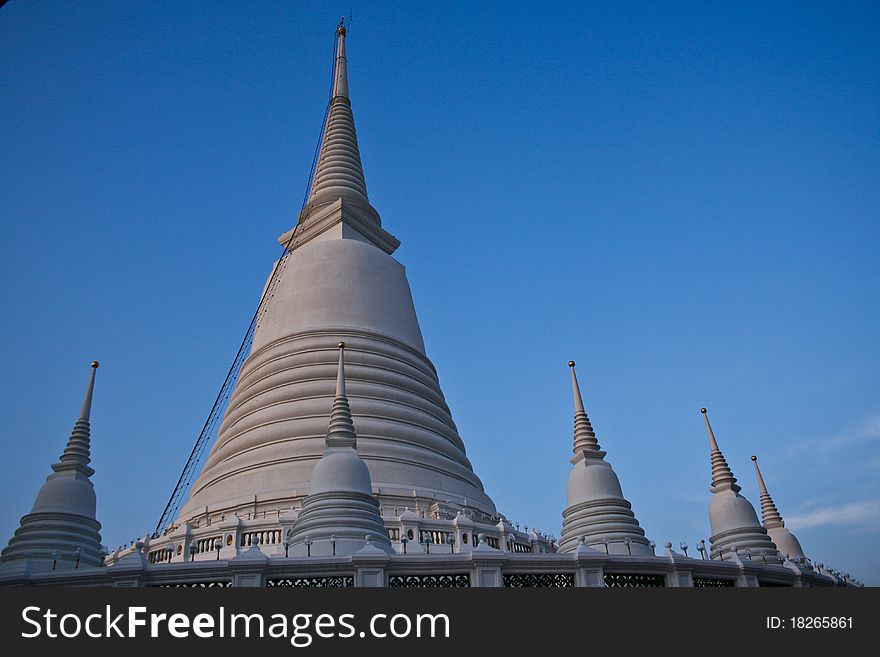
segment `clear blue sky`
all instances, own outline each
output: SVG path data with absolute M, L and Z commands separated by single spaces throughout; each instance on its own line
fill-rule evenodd
M 153 528 L 218 390 L 280 248 L 274 238 L 292 226 L 301 203 L 327 97 L 335 23 L 353 7 L 348 46 L 351 92 L 370 197 L 388 229 L 403 241 L 396 256 L 407 268 L 425 340 L 474 467 L 501 511 L 521 523 L 559 534 L 571 443 L 572 410 L 566 361 L 577 360 L 588 413 L 641 523 L 656 542 L 708 539 L 709 457 L 699 406 L 708 405 L 721 447 L 753 504 L 758 499 L 749 456 L 759 453 L 770 492 L 810 556 L 880 586 L 880 256 L 880 10 L 877 3 L 552 3 L 329 3 L 27 2 L 15 0 L 0 9 L 0 309 L 0 405 L 5 459 L 0 467 L 0 542 L 11 535 L 69 436 L 93 357 L 101 360 L 93 416 L 94 478 L 105 542 L 110 548 Z

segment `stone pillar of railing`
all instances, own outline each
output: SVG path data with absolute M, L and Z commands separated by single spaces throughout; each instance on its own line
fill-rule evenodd
M 502 551 L 489 547 L 480 535 L 478 546 L 471 551 L 471 586 L 476 587 L 503 587 L 502 566 L 508 557 Z
M 279 521 L 282 530 L 281 541 L 281 554 L 284 554 L 283 550 L 285 541 L 292 537 L 293 526 L 298 517 L 298 511 L 292 508 L 279 514 Z
M 381 588 L 387 586 L 387 569 L 392 557 L 383 550 L 373 546 L 370 536 L 366 536 L 365 544 L 363 548 L 352 555 L 352 564 L 355 569 L 355 586 L 361 588 Z
M 174 528 L 170 533 L 168 537 L 170 541 L 173 552 L 171 562 L 177 562 L 181 563 L 188 560 L 188 551 L 191 532 L 188 524 L 184 523 Z
M 240 535 L 242 531 L 242 520 L 234 513 L 228 516 L 214 527 L 218 530 L 218 534 L 222 534 L 222 546 L 219 557 L 221 559 L 233 559 L 243 550 L 248 548 L 240 548 Z M 231 543 L 229 538 L 231 536 Z
M 228 562 L 228 567 L 232 575 L 232 586 L 237 587 L 265 587 L 265 571 L 268 564 L 268 557 L 259 549 L 259 540 L 255 540 L 253 544 Z
M 693 573 L 694 560 L 688 557 L 677 555 L 669 558 L 669 569 L 665 574 L 665 586 L 669 588 L 687 587 L 694 588 Z
M 604 572 L 603 568 L 605 557 L 604 553 L 600 553 L 586 544 L 582 538 L 577 550 L 573 554 L 577 564 L 577 570 L 575 576 L 575 587 L 604 587 Z
M 399 517 L 401 539 L 406 538 L 408 542 L 407 545 L 407 554 L 414 553 L 424 552 L 424 548 L 420 541 L 420 529 L 419 531 L 420 518 L 418 514 L 406 507 L 403 512 Z
M 456 538 L 456 552 L 464 553 L 468 553 L 473 550 L 474 524 L 470 518 L 459 512 L 453 522 L 455 538 Z M 467 539 L 465 542 L 465 536 Z
M 802 569 L 792 558 L 786 558 L 784 561 L 783 566 L 795 574 L 795 579 L 792 585 L 794 587 L 808 587 L 809 585 L 804 576 L 809 572 L 806 568 Z
M 731 546 L 731 552 L 726 555 L 725 559 L 738 564 L 740 568 L 740 573 L 736 581 L 736 586 L 741 587 L 754 588 L 760 586 L 757 572 L 750 562 L 744 562 L 741 557 L 737 552 L 735 546 Z
M 136 549 L 122 557 L 112 566 L 107 569 L 113 587 L 136 587 L 143 586 L 147 576 L 148 561 L 146 556 L 144 544 L 138 543 Z

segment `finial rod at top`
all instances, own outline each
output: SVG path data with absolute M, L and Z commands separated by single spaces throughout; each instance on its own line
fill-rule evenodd
M 346 65 L 345 42 L 346 30 L 343 18 L 337 27 L 336 59 L 334 71 L 333 86 L 331 93 L 331 99 L 338 97 L 348 98 L 347 63 Z
M 762 474 L 758 465 L 758 460 L 756 455 L 752 455 L 751 459 L 753 463 L 756 474 L 756 477 L 759 488 L 760 493 L 763 495 L 768 495 L 767 489 Z
M 96 370 L 99 366 L 99 362 L 96 360 L 91 362 L 91 371 L 83 403 L 79 417 L 81 419 L 88 420 L 90 416 L 95 379 Z

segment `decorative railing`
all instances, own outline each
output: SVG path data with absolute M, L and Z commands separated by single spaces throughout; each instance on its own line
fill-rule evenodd
M 170 548 L 164 548 L 162 549 L 156 550 L 149 553 L 148 559 L 151 564 L 155 564 L 169 562 L 171 561 L 174 555 L 174 551 Z
M 574 575 L 567 573 L 543 573 L 539 574 L 527 573 L 525 574 L 511 574 L 503 576 L 503 581 L 504 587 L 519 588 L 543 587 L 550 588 L 560 588 L 575 587 Z
M 354 587 L 354 576 L 325 576 L 323 577 L 309 577 L 268 579 L 266 582 L 266 587 L 283 587 L 306 588 L 329 588 Z
M 470 576 L 467 574 L 451 574 L 449 575 L 393 575 L 389 576 L 388 587 L 393 588 L 403 587 L 406 588 L 451 588 L 470 587 Z
M 419 542 L 422 543 L 429 542 L 437 544 L 447 544 L 449 532 L 437 530 L 421 530 L 419 533 Z
M 241 547 L 250 547 L 255 544 L 255 538 L 258 538 L 258 544 L 267 545 L 273 545 L 281 543 L 282 533 L 282 529 L 274 529 L 270 530 L 256 531 L 245 532 L 241 533 L 239 542 Z
M 623 573 L 604 573 L 604 580 L 605 587 L 642 588 L 661 588 L 665 586 L 665 578 L 663 575 L 651 574 L 643 574 L 639 573 L 635 574 Z
M 167 583 L 163 583 L 151 585 L 152 586 L 160 588 L 204 588 L 227 587 L 232 587 L 232 580 L 224 580 L 222 581 L 205 581 L 189 582 Z
M 196 543 L 198 554 L 209 552 L 222 548 L 223 536 L 216 536 L 214 537 L 199 539 Z
M 735 581 L 731 579 L 704 577 L 693 577 L 693 586 L 699 588 L 714 588 L 735 587 Z

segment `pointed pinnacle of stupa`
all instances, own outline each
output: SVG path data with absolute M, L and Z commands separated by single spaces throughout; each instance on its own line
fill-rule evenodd
M 571 371 L 574 406 L 574 444 L 573 451 L 576 455 L 586 451 L 592 456 L 601 457 L 606 454 L 600 447 L 590 421 L 585 411 L 581 392 L 579 386 L 575 369 L 575 363 L 572 359 L 568 364 Z
M 737 479 L 734 476 L 718 446 L 715 436 L 708 418 L 707 409 L 704 407 L 699 410 L 703 415 L 705 420 L 710 447 L 711 465 L 712 480 L 711 485 L 712 492 L 717 492 L 721 490 L 730 489 L 738 493 L 742 488 L 736 483 Z
M 369 204 L 349 95 L 345 43 L 346 29 L 341 21 L 337 29 L 337 41 L 333 80 L 329 109 L 322 139 L 319 157 L 310 188 L 309 205 L 314 206 L 341 198 L 368 206 Z
M 343 17 L 337 27 L 337 41 L 333 88 L 331 94 L 331 99 L 337 96 L 348 98 L 348 85 L 347 70 L 345 50 L 345 36 L 347 31 L 344 23 L 345 19 Z
M 760 494 L 760 499 L 763 525 L 768 528 L 784 527 L 784 522 L 776 506 L 768 492 L 760 470 L 758 464 L 756 455 L 752 455 L 751 458 L 753 462 Z
M 325 443 L 327 447 L 356 447 L 356 436 L 346 391 L 344 360 L 345 343 L 340 341 L 338 345 L 339 353 L 336 392 L 331 412 L 330 421 Z
M 88 465 L 90 461 L 90 415 L 95 381 L 96 371 L 99 366 L 98 361 L 92 361 L 91 366 L 91 372 L 81 411 L 72 431 L 68 442 L 57 464 L 53 464 L 52 468 L 57 472 L 68 469 L 79 469 L 89 477 L 94 472 Z

